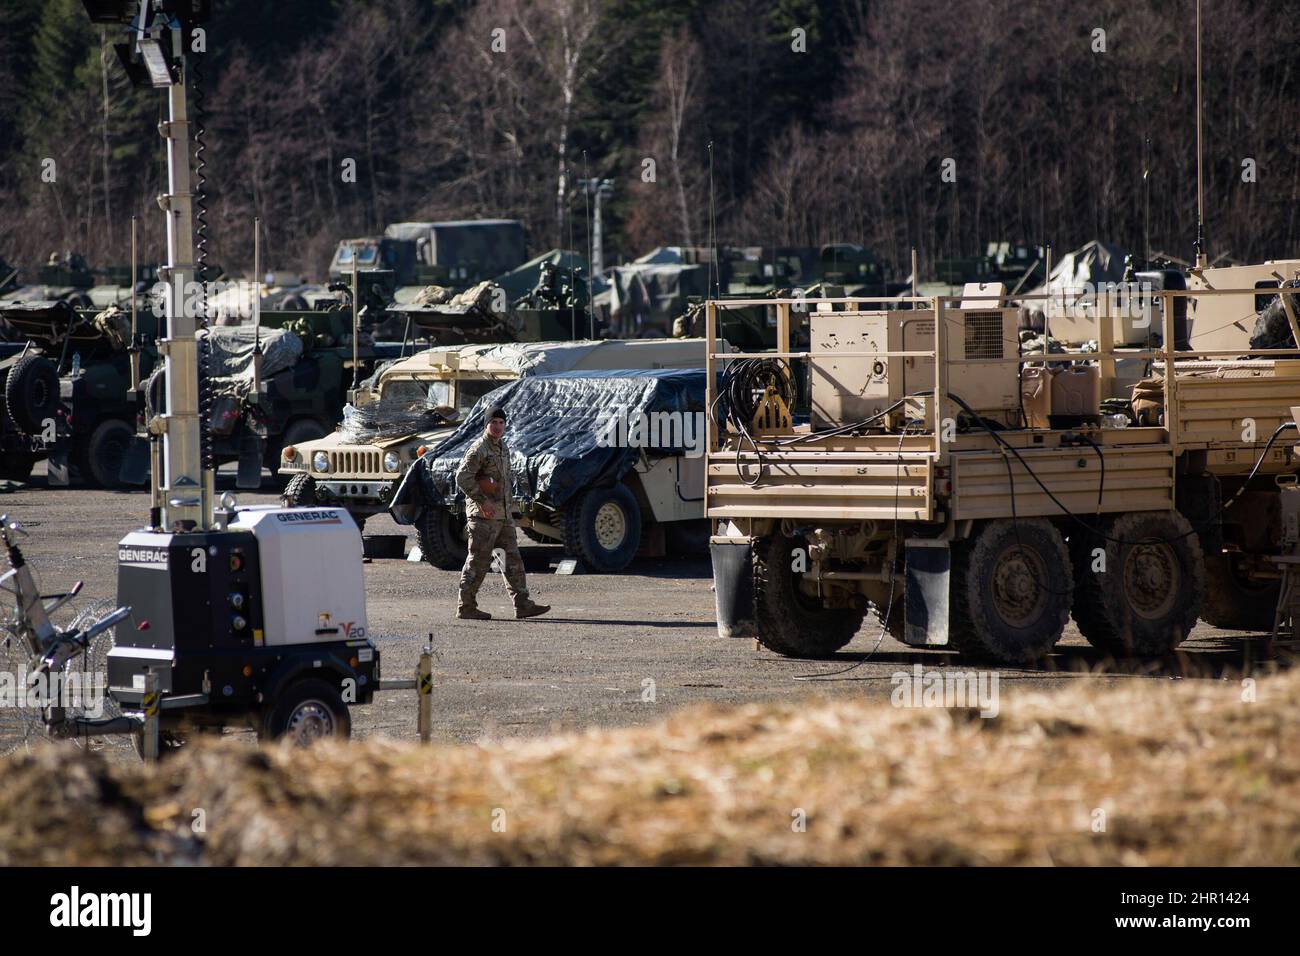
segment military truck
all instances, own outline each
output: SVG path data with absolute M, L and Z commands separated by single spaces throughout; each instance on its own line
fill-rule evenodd
M 51 253 L 46 263 L 37 270 L 34 283 L 22 284 L 11 284 L 9 289 L 3 293 L 2 301 L 6 304 L 47 301 L 64 301 L 76 308 L 91 308 L 93 304 L 88 292 L 95 284 L 95 275 L 82 255 L 69 250 L 62 253 Z M 12 268 L 5 273 L 14 272 Z
M 383 235 L 341 240 L 327 270 L 332 281 L 346 279 L 355 267 L 359 270 L 376 269 L 390 270 L 396 275 L 397 301 L 406 302 L 422 287 L 435 284 L 458 292 L 514 269 L 526 260 L 523 227 L 517 220 L 469 220 L 465 221 L 395 223 L 388 226 Z
M 1296 427 L 1291 408 L 1300 403 L 1294 303 L 1282 323 L 1291 328 L 1284 348 L 1253 348 L 1245 331 L 1227 348 L 1179 348 L 1176 321 L 1185 300 L 1199 316 L 1213 295 L 1242 295 L 1242 291 L 1153 290 L 1136 302 L 1160 329 L 1159 345 L 1115 345 L 1133 307 L 1113 311 L 1106 296 L 1097 322 L 1098 349 L 1020 355 L 1015 310 L 987 286 L 980 295 L 909 300 L 904 310 L 885 311 L 878 302 L 844 298 L 817 301 L 807 313 L 792 313 L 793 300 L 779 302 L 777 351 L 723 356 L 710 345 L 710 370 L 725 363 L 709 423 L 706 498 L 723 634 L 754 633 L 763 645 L 787 656 L 829 656 L 853 638 L 868 613 L 900 641 L 915 646 L 951 645 L 969 656 L 1011 664 L 1033 664 L 1051 652 L 1071 616 L 1091 644 L 1114 655 L 1159 655 L 1178 647 L 1200 616 L 1216 626 L 1245 629 L 1271 626 L 1283 544 L 1279 482 L 1294 482 L 1298 461 L 1285 433 Z M 1152 374 L 1137 384 L 1123 413 L 1100 407 L 1119 359 L 1147 361 Z M 812 382 L 807 424 L 797 424 L 790 365 L 805 362 Z M 1045 383 L 1051 402 L 1044 420 L 1031 425 L 1029 403 Z M 795 353 L 789 344 L 798 324 L 806 326 L 810 348 Z M 734 303 L 708 303 L 709 340 L 720 312 Z
M 360 527 L 372 515 L 388 510 L 397 487 L 413 463 L 455 432 L 461 420 L 483 396 L 507 382 L 523 376 L 575 370 L 638 368 L 698 368 L 704 364 L 704 344 L 702 339 L 614 339 L 595 342 L 542 342 L 473 345 L 428 349 L 384 367 L 355 394 L 353 404 L 344 410 L 343 425 L 326 438 L 285 445 L 281 457 L 279 474 L 288 481 L 283 500 L 291 506 L 329 504 L 345 507 Z M 445 546 L 424 548 L 424 554 L 441 565 L 464 561 L 464 521 L 449 514 L 436 517 L 439 527 L 426 529 L 424 539 L 450 542 Z M 545 541 L 545 531 L 538 531 L 535 536 Z

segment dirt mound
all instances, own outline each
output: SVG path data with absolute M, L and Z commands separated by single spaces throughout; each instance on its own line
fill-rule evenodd
M 420 748 L 412 744 L 371 741 L 304 752 L 225 741 L 199 746 L 147 769 L 60 744 L 0 761 L 0 864 L 751 864 L 1297 864 L 1300 853 L 1300 673 L 1288 673 L 1245 688 L 1240 681 L 1132 681 L 1116 689 L 1077 686 L 1056 694 L 1019 697 L 989 720 L 968 711 L 912 708 L 844 701 L 682 710 L 654 726 L 463 746 Z

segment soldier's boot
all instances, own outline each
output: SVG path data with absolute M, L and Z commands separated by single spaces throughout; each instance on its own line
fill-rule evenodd
M 490 613 L 481 610 L 474 604 L 461 603 L 456 613 L 456 618 L 470 620 L 491 620 L 492 617 Z
M 530 599 L 516 605 L 516 619 L 523 619 L 538 616 L 547 612 L 552 608 L 548 605 L 537 604 Z

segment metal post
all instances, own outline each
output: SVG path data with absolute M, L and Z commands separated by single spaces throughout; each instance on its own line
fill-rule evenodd
M 160 736 L 159 730 L 160 702 L 157 673 L 152 668 L 145 674 L 145 687 L 142 703 L 145 719 L 142 731 L 143 739 L 142 753 L 144 761 L 153 762 L 159 759 Z
M 163 198 L 166 214 L 167 260 L 167 338 L 161 344 L 166 366 L 166 404 L 162 475 L 155 475 L 155 481 L 160 481 L 164 528 L 174 528 L 181 522 L 191 522 L 199 528 L 207 528 L 210 518 L 200 450 L 200 417 L 198 405 L 196 318 L 185 309 L 185 289 L 194 276 L 190 166 L 190 142 L 184 78 L 168 88 L 169 120 L 159 125 L 168 156 L 168 192 Z
M 914 300 L 917 298 L 918 290 L 918 257 L 916 248 L 912 246 L 911 253 L 911 295 Z M 914 301 L 911 304 L 911 308 L 915 310 L 918 304 Z
M 253 313 L 255 328 L 255 338 L 253 358 L 253 392 L 255 402 L 261 394 L 262 351 L 260 345 L 260 302 L 261 296 L 260 217 L 255 217 L 254 224 L 254 271 L 255 277 L 253 307 Z
M 140 360 L 138 343 L 137 270 L 138 257 L 137 244 L 137 217 L 132 215 L 130 227 L 131 263 L 131 337 L 130 361 L 131 390 L 137 393 L 140 383 Z
M 947 378 L 945 364 L 946 359 L 943 296 L 935 296 L 932 301 L 932 307 L 934 311 L 934 334 L 935 388 L 934 399 L 931 403 L 932 425 L 935 435 L 936 465 L 947 466 L 948 450 L 943 440 L 943 412 Z
M 359 382 L 358 349 L 359 319 L 358 288 L 357 259 L 356 251 L 354 247 L 352 259 L 352 358 L 353 373 L 352 390 L 357 389 Z
M 717 312 L 717 302 L 710 298 L 705 301 L 706 393 L 705 407 L 708 412 L 705 423 L 707 439 L 706 444 L 706 465 L 708 454 L 716 450 L 718 446 L 712 411 L 714 398 L 715 362 L 713 356 L 716 346 L 715 327 Z M 706 466 L 705 505 L 707 512 L 708 483 Z
M 418 709 L 417 724 L 419 736 L 422 743 L 430 743 L 432 739 L 432 645 L 426 645 L 420 655 L 416 677 L 418 700 Z

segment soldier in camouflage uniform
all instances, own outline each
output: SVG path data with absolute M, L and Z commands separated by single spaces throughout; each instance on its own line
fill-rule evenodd
M 504 554 L 503 575 L 519 619 L 537 616 L 549 610 L 549 606 L 536 604 L 529 597 L 522 560 L 516 538 L 516 528 L 511 512 L 511 476 L 508 450 L 502 438 L 506 426 L 504 409 L 497 407 L 490 410 L 484 434 L 469 448 L 456 475 L 456 484 L 466 496 L 468 523 L 468 553 L 460 580 L 458 618 L 474 620 L 488 620 L 492 615 L 478 609 L 476 602 L 477 593 L 491 564 L 494 550 L 500 547 Z

